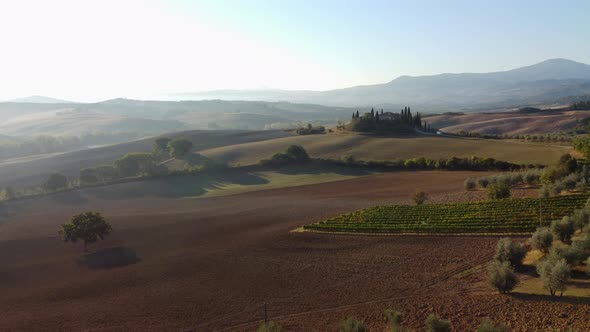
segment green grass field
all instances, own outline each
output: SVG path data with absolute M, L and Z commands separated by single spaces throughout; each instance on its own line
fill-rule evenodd
M 572 213 L 574 209 L 583 207 L 589 195 L 585 194 L 576 194 L 542 199 L 536 198 L 507 199 L 503 200 L 468 203 L 432 204 L 415 206 L 407 205 L 378 206 L 341 215 L 318 223 L 304 226 L 305 230 L 335 232 L 374 233 L 429 233 L 433 234 L 442 233 L 512 233 L 533 232 L 539 225 L 540 212 L 545 223 Z
M 473 156 L 488 157 L 520 164 L 554 164 L 562 154 L 570 152 L 572 148 L 531 143 L 512 142 L 497 140 L 484 140 L 428 136 L 392 137 L 377 137 L 352 134 L 329 134 L 323 135 L 295 136 L 214 148 L 200 151 L 206 157 L 225 163 L 246 165 L 255 163 L 285 149 L 290 145 L 302 145 L 313 158 L 339 158 L 343 155 L 353 155 L 356 159 L 369 160 L 390 160 L 423 157 L 435 159 L 453 157 L 469 157 Z

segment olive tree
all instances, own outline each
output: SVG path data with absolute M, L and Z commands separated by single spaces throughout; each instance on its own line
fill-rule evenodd
M 282 328 L 281 326 L 271 321 L 261 324 L 256 331 L 257 332 L 281 332 Z
M 402 330 L 401 324 L 402 320 L 401 312 L 390 309 L 385 310 L 385 315 L 387 319 L 389 326 L 389 328 L 390 332 L 401 332 Z
M 422 192 L 417 192 L 413 194 L 412 199 L 416 205 L 421 205 L 429 198 L 427 193 L 420 191 Z
M 450 332 L 451 330 L 451 326 L 450 321 L 437 318 L 435 314 L 430 314 L 427 318 L 425 323 L 426 327 L 426 332 Z
M 355 318 L 348 318 L 341 322 L 338 332 L 367 332 L 368 330 L 367 326 L 366 325 L 363 321 L 358 320 Z
M 545 289 L 549 290 L 551 296 L 555 296 L 559 290 L 561 297 L 566 289 L 566 285 L 570 278 L 570 268 L 564 258 L 560 256 L 557 252 L 553 251 L 549 256 L 537 264 L 537 271 L 543 282 Z
M 509 262 L 504 262 L 494 261 L 489 265 L 488 270 L 488 282 L 491 287 L 497 290 L 502 294 L 506 294 L 512 291 L 519 283 L 519 279 Z
M 552 245 L 553 239 L 553 235 L 549 228 L 543 227 L 545 228 L 538 228 L 531 238 L 531 244 L 533 248 L 539 250 L 544 253 L 548 253 Z
M 168 144 L 173 140 L 167 137 L 158 137 L 154 142 L 153 152 L 155 157 L 160 158 L 166 156 L 168 153 Z
M 59 233 L 64 242 L 71 242 L 75 243 L 79 240 L 83 241 L 84 247 L 83 245 L 84 252 L 86 252 L 89 244 L 96 243 L 99 239 L 102 240 L 111 233 L 112 229 L 111 225 L 97 212 L 86 212 L 84 213 L 72 216 L 69 222 L 65 224 L 62 224 Z
M 577 209 L 579 210 L 575 210 L 573 215 L 572 218 L 575 226 L 581 231 L 589 224 L 590 220 L 590 214 L 587 210 L 583 209 Z
M 487 195 L 490 200 L 492 200 L 508 198 L 511 196 L 510 188 L 508 184 L 504 182 L 499 181 L 488 185 L 488 190 Z
M 496 252 L 494 258 L 497 262 L 507 262 L 514 267 L 518 267 L 522 265 L 522 262 L 527 252 L 526 248 L 523 244 L 518 242 L 514 242 L 509 238 L 503 238 L 498 241 L 496 248 Z
M 563 242 L 569 242 L 575 231 L 575 227 L 573 219 L 568 216 L 564 216 L 561 220 L 556 220 L 552 221 L 551 225 L 551 229 L 553 233 L 557 236 L 557 238 Z

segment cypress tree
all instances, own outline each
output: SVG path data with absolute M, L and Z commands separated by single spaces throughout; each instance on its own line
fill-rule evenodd
M 374 117 L 375 115 L 374 109 L 372 107 L 371 112 L 371 117 Z
M 358 119 L 360 115 L 359 116 L 359 112 L 357 109 L 356 114 L 356 118 Z

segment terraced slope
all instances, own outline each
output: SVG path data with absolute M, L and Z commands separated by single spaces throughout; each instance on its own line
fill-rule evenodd
M 534 198 L 509 199 L 497 201 L 489 201 L 473 203 L 458 203 L 423 205 L 416 206 L 406 205 L 377 206 L 342 215 L 317 223 L 304 226 L 306 230 L 337 232 L 381 233 L 512 233 L 533 232 L 539 225 L 539 217 L 542 216 L 543 223 L 571 214 L 574 209 L 582 208 L 588 198 L 589 194 L 576 194 L 542 199 Z

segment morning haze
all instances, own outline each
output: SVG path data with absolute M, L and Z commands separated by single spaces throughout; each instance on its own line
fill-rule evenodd
M 0 327 L 1 331 L 340 331 L 588 331 L 590 306 L 590 45 L 590 26 L 585 24 L 590 5 L 584 1 L 557 2 L 383 1 L 67 1 L 23 1 L 0 3 L 0 74 Z

